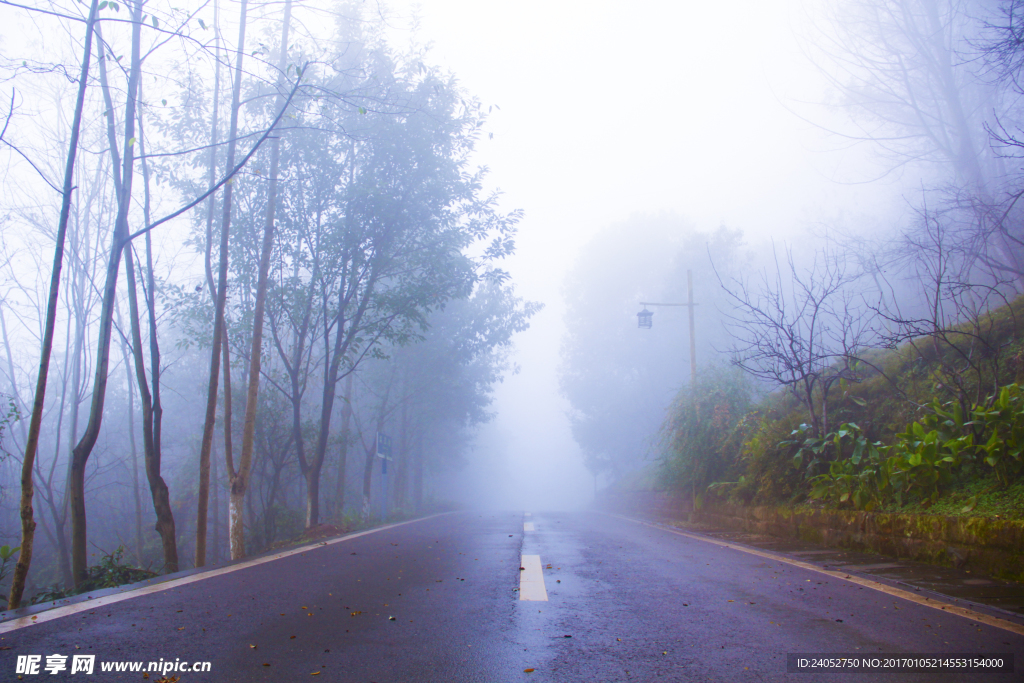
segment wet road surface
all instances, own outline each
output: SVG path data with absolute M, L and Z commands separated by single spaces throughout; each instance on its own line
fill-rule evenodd
M 971 619 L 826 573 L 663 528 L 598 513 L 461 513 L 433 517 L 309 548 L 284 558 L 214 575 L 194 576 L 168 588 L 106 604 L 101 599 L 38 615 L 35 624 L 0 623 L 0 680 L 15 680 L 18 655 L 55 655 L 95 654 L 94 674 L 25 674 L 22 680 L 141 681 L 141 672 L 102 672 L 102 663 L 130 661 L 210 661 L 209 673 L 168 672 L 182 683 L 205 681 L 501 682 L 508 681 L 1018 681 L 1024 668 L 1024 626 L 991 618 Z M 787 673 L 787 653 L 898 655 L 912 653 L 1015 654 L 1016 672 Z

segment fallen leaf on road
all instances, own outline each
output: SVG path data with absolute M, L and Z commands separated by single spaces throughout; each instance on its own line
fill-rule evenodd
M 535 669 L 533 668 L 527 668 L 523 670 L 525 671 L 523 672 L 529 673 L 534 672 Z
M 733 600 L 729 600 L 726 602 L 730 602 L 731 603 L 735 601 Z
M 271 666 L 270 663 L 264 663 L 261 665 L 267 667 Z
M 390 616 L 389 619 L 391 621 L 396 621 L 396 618 L 392 616 Z
M 621 638 L 617 638 L 615 639 L 619 642 L 621 642 Z
M 251 649 L 255 649 L 258 647 L 254 644 L 250 644 L 249 646 Z
M 522 567 L 518 568 L 521 570 L 519 571 L 525 571 L 525 567 L 520 566 Z
M 295 639 L 296 637 L 297 636 L 294 635 L 290 636 L 290 639 Z
M 362 611 L 356 611 L 351 613 L 351 616 L 354 617 L 362 614 Z
M 310 676 L 311 675 L 319 675 L 320 673 L 320 671 L 314 671 L 316 672 L 311 672 Z
M 176 630 L 183 630 L 186 628 L 184 627 L 180 627 Z

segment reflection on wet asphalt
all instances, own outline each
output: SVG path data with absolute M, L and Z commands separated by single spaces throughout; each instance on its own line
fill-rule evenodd
M 804 567 L 655 526 L 595 512 L 545 513 L 535 510 L 531 514 L 462 512 L 435 517 L 319 546 L 279 559 L 0 633 L 0 680 L 12 680 L 17 655 L 96 654 L 97 662 L 168 659 L 212 662 L 211 674 L 181 675 L 179 683 L 296 681 L 312 674 L 317 681 L 376 683 L 500 683 L 512 681 L 674 681 L 715 682 L 792 680 L 786 669 L 787 653 L 859 653 L 876 655 L 922 653 L 1014 654 L 1019 672 L 1024 664 L 1024 633 L 1005 629 L 996 618 L 967 618 Z M 860 574 L 904 576 L 904 563 L 778 542 L 772 549 L 801 560 Z M 1020 680 L 1018 673 L 925 672 L 872 674 L 857 680 L 914 683 L 983 680 L 988 683 Z M 103 673 L 95 681 L 138 681 L 140 673 Z M 914 580 L 945 582 L 943 572 L 921 570 Z M 995 582 L 963 587 L 992 594 L 1006 587 Z M 835 674 L 805 674 L 800 681 L 835 680 Z M 769 540 L 744 537 L 744 542 L 771 544 Z

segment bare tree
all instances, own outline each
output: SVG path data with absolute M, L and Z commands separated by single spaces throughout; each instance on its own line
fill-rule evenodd
M 919 211 L 919 227 L 904 236 L 905 244 L 896 270 L 905 273 L 905 278 L 919 285 L 921 299 L 927 303 L 920 313 L 902 308 L 890 285 L 889 296 L 873 309 L 887 322 L 887 330 L 880 338 L 881 343 L 891 349 L 906 343 L 920 359 L 938 368 L 941 378 L 935 388 L 957 402 L 964 411 L 998 393 L 1002 359 L 1001 349 L 1008 342 L 998 332 L 997 318 L 985 314 L 1002 305 L 1012 320 L 1016 318 L 1014 308 L 1008 305 L 1011 297 L 1016 295 L 1014 276 L 1006 274 L 997 268 L 980 274 L 974 244 L 964 244 L 961 234 L 952 228 L 942 210 L 929 210 L 927 206 Z
M 853 367 L 857 354 L 876 338 L 877 329 L 870 311 L 858 308 L 851 286 L 858 278 L 849 274 L 843 256 L 833 249 L 825 248 L 817 252 L 810 267 L 800 272 L 790 249 L 782 265 L 773 244 L 774 269 L 762 271 L 755 285 L 733 277 L 727 284 L 719 274 L 719 282 L 735 307 L 728 324 L 735 340 L 730 350 L 735 365 L 756 378 L 774 387 L 784 387 L 807 409 L 814 435 L 822 436 L 829 430 L 829 408 L 832 389 L 840 380 L 857 381 L 859 377 Z
M 1012 137 L 998 123 L 1009 107 L 1003 81 L 984 77 L 984 60 L 977 58 L 987 9 L 958 0 L 850 0 L 837 4 L 827 28 L 818 34 L 817 45 L 830 57 L 821 68 L 851 112 L 854 130 L 841 133 L 846 138 L 870 143 L 887 156 L 892 169 L 918 164 L 935 172 L 930 188 L 947 206 L 946 216 L 962 241 L 976 249 L 970 255 L 1024 283 L 1024 239 L 1019 220 L 1007 220 L 1008 207 L 1017 200 L 1005 195 L 1006 157 L 993 148 L 992 142 L 1012 144 Z M 1003 70 L 1014 68 L 1014 23 L 1013 15 L 997 39 L 987 44 L 991 63 L 998 63 Z M 925 234 L 911 239 L 928 239 Z

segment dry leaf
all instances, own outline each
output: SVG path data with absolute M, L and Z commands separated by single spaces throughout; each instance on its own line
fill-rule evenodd
M 532 672 L 536 669 L 532 668 L 527 668 L 523 670 L 525 671 L 523 672 L 530 673 Z
M 255 649 L 258 647 L 254 644 L 250 644 L 249 646 L 251 649 Z

